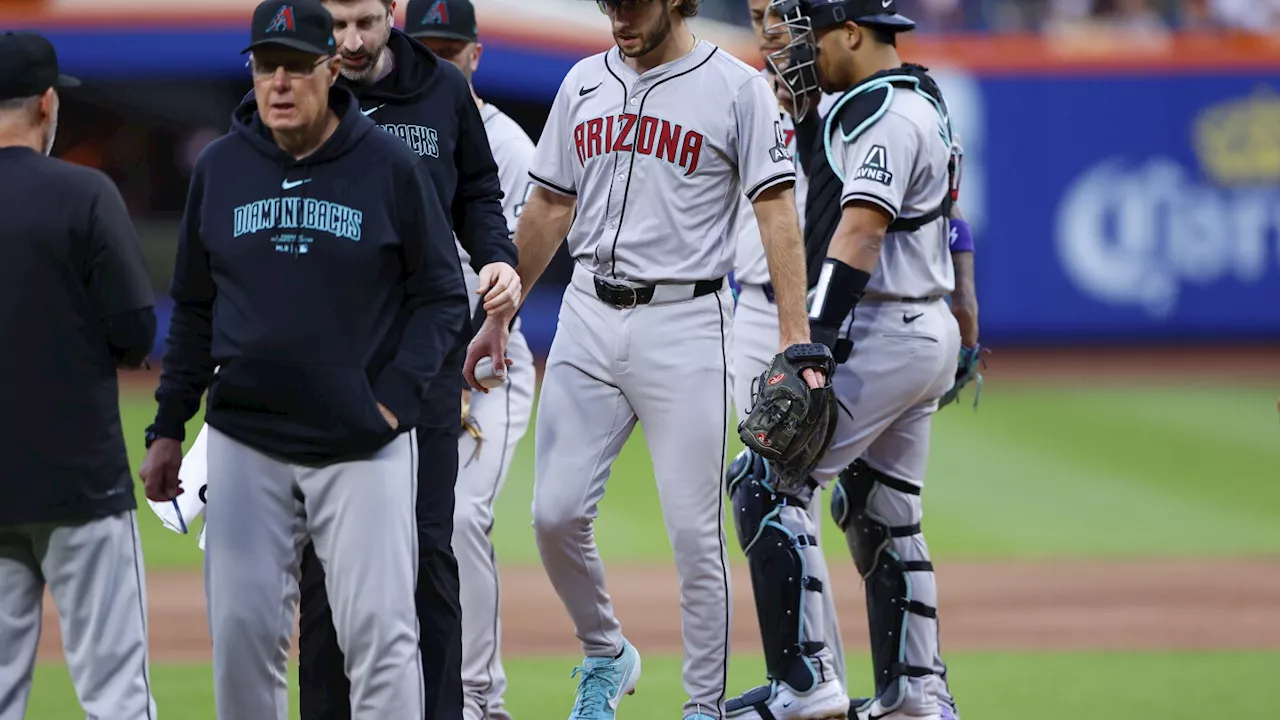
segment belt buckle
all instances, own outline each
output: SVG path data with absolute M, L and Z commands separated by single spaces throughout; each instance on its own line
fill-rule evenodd
M 620 294 L 625 298 L 629 293 L 629 300 L 621 302 L 611 302 L 610 304 L 619 309 L 629 309 L 637 307 L 638 303 L 638 296 L 637 289 L 623 283 L 617 283 L 601 278 L 596 278 L 598 285 L 608 289 L 611 293 Z
M 621 309 L 632 309 L 638 306 L 638 293 L 636 288 L 626 285 L 620 285 L 621 289 L 624 293 L 629 293 L 629 302 L 617 305 Z

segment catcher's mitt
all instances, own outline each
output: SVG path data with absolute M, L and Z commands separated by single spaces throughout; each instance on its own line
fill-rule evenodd
M 939 409 L 958 400 L 959 395 L 965 386 L 971 382 L 976 382 L 976 388 L 973 407 L 977 407 L 981 392 L 983 381 L 983 377 L 978 369 L 980 362 L 982 367 L 986 367 L 984 355 L 991 353 L 976 342 L 972 348 L 962 347 L 959 356 L 959 361 L 953 386 L 939 399 Z
M 738 427 L 739 436 L 745 444 L 771 463 L 775 472 L 786 485 L 797 488 L 805 482 L 830 444 L 836 428 L 837 406 L 831 380 L 836 364 L 829 348 L 819 343 L 790 346 L 774 358 L 770 366 L 756 381 L 750 413 Z M 815 389 L 809 387 L 802 374 L 805 369 L 820 370 L 825 376 L 825 386 Z

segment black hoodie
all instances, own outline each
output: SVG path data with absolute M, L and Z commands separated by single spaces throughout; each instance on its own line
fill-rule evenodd
M 225 434 L 270 455 L 301 464 L 320 464 L 368 455 L 417 424 L 426 390 L 466 322 L 468 303 L 454 243 L 429 174 L 404 142 L 376 129 L 347 89 L 334 87 L 328 102 L 341 120 L 336 132 L 314 154 L 298 162 L 276 145 L 251 99 L 234 111 L 232 131 L 208 146 L 197 161 L 183 218 L 171 291 L 175 304 L 157 399 L 159 407 L 153 431 L 161 437 L 184 439 L 184 424 L 197 412 L 204 389 L 209 388 L 205 422 Z M 393 432 L 376 409 L 380 402 L 399 419 L 399 429 Z
M 356 94 L 365 115 L 403 141 L 420 156 L 432 176 L 442 207 L 451 212 L 453 229 L 477 273 L 485 265 L 498 261 L 517 266 L 517 252 L 509 233 L 502 207 L 502 190 L 484 124 L 465 77 L 453 64 L 442 61 L 419 42 L 393 28 L 387 45 L 394 63 L 391 73 L 370 86 L 341 77 L 339 82 Z

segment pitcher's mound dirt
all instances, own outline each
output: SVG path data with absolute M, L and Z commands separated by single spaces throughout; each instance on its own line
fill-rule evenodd
M 939 565 L 942 641 L 946 650 L 1191 649 L 1280 649 L 1280 559 L 1107 563 L 1080 561 L 1044 563 L 952 563 Z M 555 653 L 574 655 L 581 653 L 571 623 L 540 567 L 503 569 L 503 651 L 508 656 Z M 646 652 L 681 652 L 679 601 L 675 568 L 618 565 L 607 568 L 608 588 L 626 634 Z M 201 576 L 197 573 L 152 573 L 148 580 L 152 661 L 207 661 L 210 655 Z M 850 563 L 840 556 L 831 568 L 847 653 L 862 653 L 867 646 L 861 583 Z M 760 651 L 746 566 L 736 562 L 731 568 L 735 596 L 732 641 L 734 651 Z M 42 659 L 62 659 L 56 611 L 47 596 L 40 650 Z

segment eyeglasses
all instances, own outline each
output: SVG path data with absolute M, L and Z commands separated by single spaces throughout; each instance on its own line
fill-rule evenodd
M 279 68 L 284 68 L 286 75 L 293 79 L 300 79 L 311 76 L 319 66 L 331 60 L 333 56 L 325 56 L 314 62 L 310 62 L 304 59 L 296 59 L 280 62 L 269 62 L 254 56 L 247 64 L 251 69 L 253 75 L 260 78 L 273 77 Z

